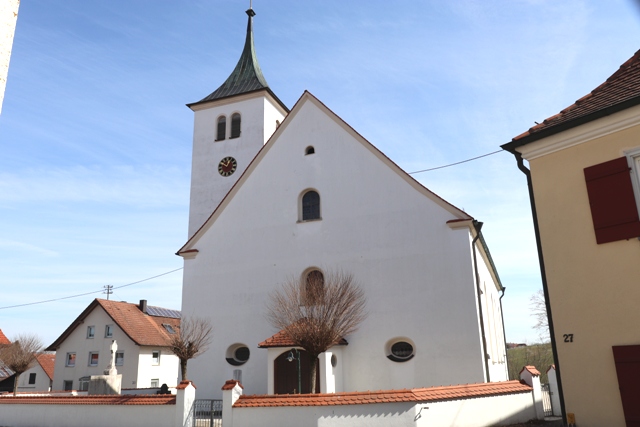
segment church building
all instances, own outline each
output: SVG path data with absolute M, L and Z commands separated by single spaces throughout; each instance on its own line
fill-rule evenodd
M 265 315 L 270 294 L 286 281 L 321 277 L 334 271 L 352 275 L 365 292 L 367 317 L 356 332 L 347 336 L 319 357 L 318 391 L 322 393 L 409 388 L 508 380 L 501 301 L 504 291 L 481 231 L 482 223 L 424 187 L 306 90 L 290 110 L 267 85 L 256 57 L 252 30 L 254 11 L 249 8 L 246 41 L 239 61 L 228 79 L 211 94 L 187 106 L 195 112 L 188 240 L 177 253 L 184 258 L 182 315 L 209 318 L 213 326 L 213 341 L 207 352 L 189 361 L 189 378 L 196 382 L 198 398 L 219 398 L 226 379 L 240 379 L 246 394 L 301 392 L 296 383 L 299 368 L 307 378 L 309 366 L 298 367 L 295 359 L 303 352 L 269 324 Z

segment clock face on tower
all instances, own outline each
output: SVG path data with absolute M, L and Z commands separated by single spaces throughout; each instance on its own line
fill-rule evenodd
M 223 158 L 220 162 L 218 166 L 218 171 L 222 176 L 227 177 L 233 174 L 237 167 L 237 161 L 232 157 L 228 156 L 228 157 Z

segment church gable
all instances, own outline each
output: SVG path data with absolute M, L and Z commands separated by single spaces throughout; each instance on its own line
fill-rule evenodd
M 308 191 L 317 193 L 319 204 L 318 222 L 329 224 L 339 221 L 369 220 L 372 226 L 382 226 L 379 221 L 371 221 L 375 217 L 391 215 L 408 220 L 415 216 L 420 225 L 445 229 L 447 220 L 472 219 L 469 215 L 443 200 L 417 182 L 308 92 L 305 92 L 282 124 L 248 167 L 246 171 L 205 224 L 178 253 L 186 255 L 186 251 L 197 249 L 199 240 L 212 225 L 228 215 L 234 224 L 228 224 L 223 227 L 235 227 L 239 218 L 244 218 L 251 224 L 245 223 L 239 228 L 278 227 L 280 223 L 292 225 L 306 223 L 303 213 L 303 199 Z M 425 221 L 425 214 L 431 220 Z

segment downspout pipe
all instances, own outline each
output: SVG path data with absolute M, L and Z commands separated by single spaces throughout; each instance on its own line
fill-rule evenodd
M 477 261 L 476 244 L 481 235 L 481 229 L 484 223 L 474 220 L 473 221 L 473 225 L 476 232 L 476 235 L 472 241 L 471 246 L 472 251 L 476 286 L 476 290 L 479 314 L 480 325 L 482 344 L 482 351 L 485 368 L 485 382 L 490 382 L 490 377 L 487 347 L 484 323 L 482 304 L 481 295 L 482 295 L 482 291 L 480 287 L 480 279 Z
M 540 269 L 542 285 L 545 300 L 551 344 L 556 369 L 559 397 L 563 421 L 563 425 L 567 425 L 565 406 L 562 383 L 562 378 L 559 358 L 558 357 L 552 313 L 549 294 L 542 248 L 536 207 L 531 176 L 530 170 L 524 164 L 524 160 L 520 152 L 512 151 L 516 159 L 518 168 L 525 174 L 527 181 L 530 202 L 536 242 Z
M 499 299 L 499 301 L 501 317 L 503 333 L 504 353 L 505 360 L 507 373 L 507 380 L 509 377 L 509 362 L 507 352 L 508 351 L 507 347 L 506 332 L 504 324 L 504 317 L 503 312 L 502 299 L 504 296 L 506 289 L 507 288 L 503 286 L 501 289 L 501 295 Z

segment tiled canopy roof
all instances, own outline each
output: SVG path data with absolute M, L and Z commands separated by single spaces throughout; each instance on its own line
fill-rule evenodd
M 349 392 L 330 394 L 303 394 L 281 395 L 243 395 L 235 402 L 234 407 L 273 407 L 296 406 L 321 406 L 371 404 L 401 402 L 429 402 L 464 399 L 464 398 L 494 396 L 499 395 L 531 392 L 531 387 L 516 380 L 503 382 L 473 384 L 450 386 L 396 390 L 357 392 Z
M 38 362 L 50 380 L 53 380 L 54 372 L 55 359 L 56 355 L 49 353 L 41 353 L 36 356 Z
M 11 344 L 10 340 L 8 339 L 2 331 L 0 328 L 0 345 L 4 345 Z
M 244 47 L 240 58 L 234 70 L 224 83 L 217 89 L 206 97 L 199 101 L 188 105 L 189 107 L 195 105 L 220 99 L 261 90 L 267 90 L 282 107 L 288 112 L 288 108 L 272 93 L 263 75 L 256 55 L 254 43 L 252 26 L 255 13 L 252 8 L 246 11 L 248 16 L 247 33 Z
M 0 397 L 0 404 L 55 404 L 78 405 L 176 405 L 176 395 L 93 395 L 91 396 L 7 396 Z
M 135 344 L 150 346 L 167 346 L 170 338 L 170 335 L 162 325 L 165 324 L 171 325 L 176 331 L 179 327 L 180 323 L 180 319 L 172 317 L 151 316 L 143 312 L 137 304 L 100 299 L 95 299 L 65 331 L 57 340 L 46 349 L 48 351 L 55 351 L 60 345 L 91 312 L 98 307 L 102 308 L 125 333 Z
M 285 330 L 283 330 L 268 338 L 264 341 L 258 344 L 258 347 L 262 348 L 283 347 L 292 347 L 297 345 L 294 343 Z M 348 345 L 348 343 L 343 337 L 334 345 Z
M 508 150 L 588 122 L 635 105 L 640 104 L 640 49 L 603 83 L 591 92 L 557 114 L 548 118 L 541 123 L 534 126 L 527 131 L 513 138 L 512 142 L 502 146 Z

